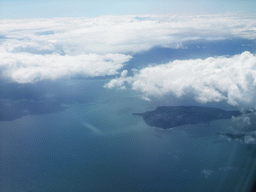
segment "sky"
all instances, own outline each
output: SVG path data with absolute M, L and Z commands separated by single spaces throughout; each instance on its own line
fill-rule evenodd
M 198 186 L 196 182 L 192 182 L 196 172 L 207 179 L 215 175 L 218 180 L 227 176 L 223 171 L 230 170 L 233 177 L 239 176 L 242 185 L 248 173 L 253 173 L 254 167 L 247 172 L 254 162 L 255 157 L 248 160 L 249 166 L 245 169 L 241 168 L 242 176 L 232 173 L 238 169 L 230 163 L 234 156 L 236 148 L 222 148 L 225 157 L 220 165 L 219 157 L 223 157 L 220 148 L 224 145 L 214 144 L 217 135 L 211 135 L 212 139 L 208 141 L 208 137 L 187 140 L 186 128 L 192 131 L 191 126 L 185 127 L 185 131 L 161 130 L 146 126 L 141 117 L 130 114 L 154 110 L 157 106 L 170 105 L 185 105 L 208 106 L 245 111 L 256 108 L 256 27 L 255 0 L 234 0 L 230 1 L 216 0 L 160 0 L 156 1 L 148 0 L 73 1 L 67 0 L 38 1 L 32 0 L 0 0 L 0 116 L 3 148 L 7 154 L 4 158 L 8 177 L 4 177 L 3 186 L 16 187 L 12 182 L 15 177 L 17 186 L 23 185 L 24 179 L 26 185 L 38 189 L 56 184 L 66 190 L 77 188 L 77 184 L 83 188 L 88 183 L 97 188 L 111 185 L 114 180 L 119 182 L 120 174 L 126 173 L 125 178 L 142 178 L 142 186 L 162 188 L 162 182 L 169 186 L 185 186 L 183 174 L 188 175 L 187 183 Z M 220 129 L 233 132 L 255 131 L 255 112 L 245 117 L 233 118 L 222 123 L 216 122 L 208 126 L 192 126 L 195 134 L 215 133 Z M 243 143 L 256 145 L 255 132 L 245 136 Z M 81 157 L 82 170 L 78 165 L 74 170 L 69 160 L 79 161 Z M 41 164 L 41 158 L 46 158 L 51 164 L 45 174 L 45 164 Z M 135 180 L 124 179 L 121 183 L 132 184 L 138 190 Z M 75 178 L 72 185 L 65 179 L 64 175 Z M 171 172 L 171 183 L 164 179 L 163 171 L 168 176 Z M 179 160 L 181 172 L 174 172 Z M 28 177 L 24 176 L 28 166 L 31 172 Z M 55 166 L 62 163 L 64 173 Z M 242 155 L 237 160 L 240 164 L 245 160 Z M 27 191 L 26 186 L 22 186 L 16 190 Z M 142 176 L 138 173 L 137 167 L 142 167 Z M 170 164 L 169 155 L 175 158 Z M 57 161 L 51 159 L 56 153 Z M 34 157 L 38 163 L 35 170 Z M 29 157 L 32 162 L 24 163 Z M 17 175 L 16 166 L 21 168 Z M 196 151 L 203 157 L 199 159 Z M 187 171 L 186 167 L 191 168 L 192 172 Z M 33 180 L 38 168 L 37 178 Z M 143 170 L 152 170 L 149 174 Z M 184 156 L 180 155 L 182 148 Z M 217 172 L 224 176 L 219 177 Z M 158 181 L 153 182 L 152 177 Z
M 207 125 L 188 125 L 181 129 L 163 130 L 148 126 L 141 117 L 131 114 L 154 110 L 159 106 L 189 105 L 221 108 L 227 110 L 256 110 L 256 0 L 157 0 L 110 0 L 78 1 L 62 0 L 0 0 L 0 136 L 1 164 L 3 168 L 0 185 L 2 191 L 99 191 L 105 191 L 106 186 L 112 191 L 170 191 L 179 187 L 191 188 L 200 191 L 198 183 L 203 187 L 216 186 L 215 191 L 223 187 L 223 191 L 230 191 L 224 187 L 238 188 L 232 191 L 241 191 L 248 175 L 254 173 L 255 155 L 247 159 L 243 154 L 248 154 L 245 148 L 237 142 L 221 143 L 214 143 L 219 136 L 234 137 L 226 132 L 237 133 L 247 132 L 241 141 L 255 150 L 256 138 L 255 126 L 256 118 L 255 113 L 247 114 L 224 121 L 217 121 Z M 216 135 L 219 130 L 223 133 Z M 237 181 L 237 185 L 232 184 Z
M 246 1 L 234 0 L 225 1 L 219 0 L 196 0 L 192 1 L 188 0 L 157 0 L 159 1 L 151 0 L 122 0 L 124 1 L 112 0 L 107 1 L 105 0 L 86 1 L 79 0 L 75 1 L 63 0 L 47 0 L 43 1 L 29 0 L 24 0 L 20 1 L 16 0 L 0 0 L 0 19 L 13 19 L 42 18 L 65 17 L 95 17 L 103 15 L 110 15 L 153 14 L 206 14 L 204 13 L 212 14 L 232 12 L 254 12 L 256 3 L 254 0 L 244 0 Z
M 225 102 L 233 106 L 240 108 L 256 107 L 256 93 L 255 89 L 256 83 L 256 61 L 255 50 L 256 28 L 256 15 L 251 12 L 255 5 L 254 1 L 234 1 L 230 3 L 219 1 L 164 1 L 73 1 L 8 1 L 3 0 L 1 4 L 0 37 L 0 67 L 1 79 L 6 82 L 22 84 L 29 84 L 47 80 L 53 81 L 61 79 L 90 78 L 110 78 L 109 82 L 103 86 L 107 89 L 128 89 L 137 92 L 144 99 L 150 102 L 152 98 L 160 98 L 172 95 L 178 98 L 189 96 L 199 103 L 204 104 L 211 102 Z M 218 42 L 227 44 L 238 39 L 240 43 L 238 45 L 230 44 L 227 49 L 233 49 L 237 47 L 246 47 L 241 51 L 235 51 L 236 55 L 210 55 L 204 58 L 196 57 L 192 58 L 186 57 L 175 60 L 167 60 L 157 65 L 149 60 L 143 67 L 138 63 L 133 69 L 126 66 L 129 62 L 138 55 L 149 51 L 157 47 L 175 50 L 185 53 L 189 45 L 193 44 L 199 52 Z M 203 42 L 209 42 L 208 47 L 198 45 Z

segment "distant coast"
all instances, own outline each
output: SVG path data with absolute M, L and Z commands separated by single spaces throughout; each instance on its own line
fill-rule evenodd
M 243 114 L 238 110 L 234 111 L 227 111 L 222 109 L 210 107 L 190 106 L 160 106 L 162 107 L 157 107 L 157 109 L 153 111 L 148 111 L 144 113 L 133 113 L 133 115 L 135 115 L 142 116 L 144 120 L 148 125 L 165 129 L 172 128 L 189 124 L 195 124 L 206 123 L 210 122 L 214 120 L 227 119 L 232 118 L 232 116 L 239 116 Z

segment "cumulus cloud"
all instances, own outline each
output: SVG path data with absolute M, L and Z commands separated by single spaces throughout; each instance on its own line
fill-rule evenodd
M 14 81 L 20 83 L 27 83 L 46 79 L 50 79 L 52 80 L 63 77 L 71 77 L 77 75 L 82 75 L 90 77 L 112 75 L 119 73 L 116 71 L 123 67 L 123 63 L 129 60 L 130 56 L 125 55 L 121 54 L 108 54 L 104 55 L 90 54 L 83 54 L 75 56 L 71 55 L 67 55 L 53 54 L 45 55 L 26 53 L 14 53 L 0 52 L 0 67 L 5 70 L 2 75 L 13 80 Z
M 248 133 L 254 131 L 255 131 L 256 119 L 255 112 L 253 112 L 248 114 L 236 117 L 232 117 L 232 119 L 227 126 L 226 129 L 232 133 Z M 245 111 L 248 112 L 250 111 Z
M 231 105 L 241 107 L 251 107 L 256 106 L 255 100 L 256 94 L 256 56 L 247 51 L 231 57 L 210 57 L 204 60 L 199 59 L 193 60 L 178 60 L 160 65 L 146 67 L 134 73 L 133 76 L 124 77 L 122 76 L 112 80 L 104 86 L 107 88 L 121 87 L 126 84 L 130 85 L 132 89 L 141 92 L 146 97 L 159 97 L 169 95 L 173 95 L 177 97 L 181 97 L 185 95 L 191 95 L 194 99 L 200 103 L 225 101 Z
M 256 39 L 256 21 L 254 16 L 230 14 L 223 15 L 194 15 L 190 16 L 176 15 L 143 15 L 139 17 L 134 15 L 122 16 L 104 16 L 93 18 L 61 18 L 39 19 L 13 20 L 0 20 L 0 26 L 1 30 L 0 35 L 0 49 L 1 53 L 0 64 L 0 70 L 7 77 L 17 82 L 26 83 L 42 79 L 54 79 L 68 75 L 81 74 L 88 76 L 98 76 L 118 73 L 124 63 L 130 59 L 132 54 L 142 51 L 145 51 L 157 46 L 181 49 L 184 49 L 183 42 L 201 39 L 210 40 L 234 38 L 239 38 Z M 202 94 L 201 100 L 213 94 L 213 99 L 222 99 L 219 93 L 210 89 Z M 233 87 L 233 92 L 236 92 L 236 87 Z M 125 71 L 122 76 L 125 78 Z

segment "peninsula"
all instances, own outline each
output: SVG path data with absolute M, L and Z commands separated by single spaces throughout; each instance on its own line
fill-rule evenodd
M 188 106 L 163 106 L 161 107 L 157 107 L 157 109 L 153 111 L 149 111 L 144 113 L 133 113 L 133 115 L 137 115 L 142 116 L 144 120 L 148 125 L 165 129 L 172 128 L 189 124 L 194 124 L 207 123 L 214 120 L 227 119 L 232 118 L 232 116 L 239 116 L 243 114 L 238 110 L 234 111 L 227 111 L 222 109 L 210 107 Z

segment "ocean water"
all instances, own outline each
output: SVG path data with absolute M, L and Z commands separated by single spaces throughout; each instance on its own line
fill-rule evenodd
M 162 105 L 195 105 L 197 102 L 185 98 L 181 100 L 174 98 L 146 101 L 141 99 L 141 95 L 131 90 L 106 90 L 102 86 L 110 80 L 106 78 L 90 79 L 79 79 L 61 80 L 54 82 L 41 82 L 31 85 L 0 84 L 0 143 L 0 192 L 156 192 L 205 191 L 209 192 L 248 191 L 253 183 L 256 167 L 256 151 L 254 146 L 249 146 L 239 139 L 228 139 L 215 134 L 219 132 L 233 132 L 231 128 L 250 132 L 254 131 L 254 127 L 250 125 L 246 131 L 241 124 L 245 118 L 214 121 L 208 124 L 188 125 L 166 130 L 147 125 L 140 116 L 135 116 L 131 114 L 153 110 Z M 213 46 L 210 41 L 199 44 L 202 49 L 188 43 L 188 49 L 180 50 L 154 49 L 136 56 L 127 64 L 125 68 L 142 67 L 150 62 L 159 63 L 182 58 L 186 59 L 198 52 L 198 57 L 222 55 L 223 51 L 216 51 L 228 42 L 219 42 Z M 248 49 L 241 45 L 242 40 L 235 40 L 229 47 L 239 47 L 235 50 L 225 48 L 225 54 L 233 55 Z M 256 122 L 254 114 L 248 114 L 251 120 Z M 221 102 L 213 106 L 224 106 Z M 7 118 L 7 122 L 1 118 Z M 251 45 L 250 50 L 255 48 Z M 215 46 L 215 50 L 210 48 Z
M 35 192 L 78 191 L 102 192 L 115 191 L 125 192 L 158 191 L 241 191 L 252 168 L 255 163 L 253 152 L 247 149 L 245 144 L 235 140 L 229 141 L 220 138 L 214 133 L 223 129 L 231 122 L 223 121 L 212 122 L 208 125 L 185 126 L 169 130 L 165 130 L 148 126 L 141 117 L 132 115 L 133 112 L 140 112 L 155 109 L 156 105 L 143 100 L 133 92 L 127 90 L 112 92 L 105 90 L 105 94 L 98 96 L 97 101 L 81 103 L 66 104 L 66 109 L 60 112 L 37 115 L 27 115 L 12 121 L 0 121 L 1 157 L 1 191 L 8 192 Z M 102 80 L 95 81 L 94 85 L 102 85 Z M 83 87 L 84 81 L 78 80 L 82 84 L 78 85 Z M 204 132 L 201 130 L 209 130 Z

